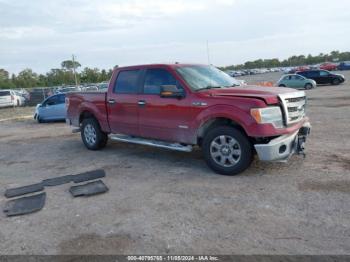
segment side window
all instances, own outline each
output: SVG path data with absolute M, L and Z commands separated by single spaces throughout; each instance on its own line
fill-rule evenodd
M 58 97 L 60 96 L 54 96 L 49 98 L 48 98 L 45 103 L 44 105 L 46 106 L 50 106 L 54 105 L 59 104 L 59 99 Z
M 160 89 L 162 85 L 177 85 L 177 81 L 176 80 L 167 70 L 163 69 L 148 69 L 146 72 L 144 86 L 144 94 L 160 94 Z
M 64 104 L 65 102 L 65 95 L 59 95 L 58 98 L 58 103 L 60 104 Z
M 138 83 L 140 70 L 128 70 L 126 71 L 120 71 L 118 75 L 115 83 L 114 90 L 115 93 L 126 94 L 133 94 L 138 93 Z
M 295 77 L 296 80 L 302 80 L 303 78 L 301 76 L 297 75 Z
M 320 71 L 320 76 L 327 76 L 330 74 L 328 72 L 324 71 Z

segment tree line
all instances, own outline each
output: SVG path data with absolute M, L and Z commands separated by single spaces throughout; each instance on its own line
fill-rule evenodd
M 4 89 L 19 88 L 46 87 L 65 85 L 74 85 L 75 81 L 73 69 L 77 69 L 82 66 L 78 61 L 66 60 L 61 63 L 61 68 L 52 69 L 45 74 L 38 74 L 32 71 L 32 69 L 25 69 L 18 73 L 17 75 L 13 74 L 10 76 L 9 72 L 0 68 L 0 88 Z M 279 60 L 278 58 L 266 59 L 260 59 L 253 61 L 248 61 L 243 64 L 222 67 L 223 70 L 234 70 L 260 68 L 287 67 L 292 66 L 310 65 L 330 61 L 350 61 L 350 52 L 345 52 L 333 51 L 328 54 L 320 53 L 319 55 L 313 56 L 311 54 L 307 55 L 292 56 L 284 60 Z M 77 79 L 79 84 L 93 83 L 97 83 L 109 80 L 112 74 L 112 69 L 107 70 L 103 69 L 85 67 L 81 71 L 76 73 Z
M 28 68 L 23 70 L 17 74 L 10 75 L 8 71 L 0 68 L 0 89 L 24 88 L 41 87 L 48 87 L 66 85 L 75 85 L 75 79 L 73 69 L 77 69 L 82 66 L 79 62 L 70 60 L 66 60 L 61 63 L 61 68 L 56 68 L 52 69 L 45 74 L 38 74 L 32 71 L 34 70 Z M 77 79 L 79 84 L 98 83 L 103 82 L 109 80 L 112 74 L 112 69 L 107 70 L 103 69 L 85 67 L 80 72 L 76 72 Z
M 318 64 L 320 63 L 338 61 L 350 61 L 350 52 L 345 52 L 333 51 L 328 54 L 324 52 L 314 56 L 310 54 L 306 56 L 304 55 L 295 55 L 288 58 L 284 60 L 279 60 L 278 58 L 266 59 L 260 59 L 253 61 L 248 61 L 243 64 L 233 65 L 220 68 L 226 70 L 233 70 L 248 69 L 263 68 L 286 67 L 292 67 L 297 66 Z

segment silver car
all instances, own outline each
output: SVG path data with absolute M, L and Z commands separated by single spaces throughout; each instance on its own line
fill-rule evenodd
M 65 120 L 66 115 L 65 98 L 65 94 L 57 94 L 49 97 L 40 104 L 37 105 L 36 108 L 34 115 L 34 119 L 38 121 L 40 123 L 50 121 L 54 121 Z

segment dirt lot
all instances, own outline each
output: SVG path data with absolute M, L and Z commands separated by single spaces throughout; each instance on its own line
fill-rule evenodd
M 47 196 L 46 205 L 42 211 L 27 216 L 7 218 L 4 214 L 0 213 L 0 254 L 121 254 L 142 253 L 183 254 L 187 253 L 244 254 L 350 254 L 350 123 L 349 119 L 350 101 L 350 82 L 340 86 L 323 86 L 307 92 L 310 97 L 308 111 L 314 129 L 308 142 L 306 160 L 295 155 L 288 164 L 254 162 L 251 168 L 241 175 L 234 177 L 227 177 L 214 174 L 206 166 L 199 151 L 188 154 L 127 144 L 111 142 L 104 151 L 92 152 L 85 149 L 78 134 L 72 134 L 70 128 L 63 123 L 37 124 L 32 120 L 0 121 L 0 192 L 7 188 L 34 183 L 47 178 L 101 168 L 106 170 L 107 176 L 104 180 L 111 191 L 105 194 L 88 198 L 72 198 L 68 191 L 70 185 L 46 188 Z M 281 74 L 274 73 L 244 78 L 249 82 L 277 80 Z M 0 194 L 0 206 L 4 206 L 6 199 Z M 0 110 L 2 118 L 6 118 L 8 114 Z M 25 115 L 34 109 L 27 107 Z M 350 81 L 350 71 L 345 75 Z

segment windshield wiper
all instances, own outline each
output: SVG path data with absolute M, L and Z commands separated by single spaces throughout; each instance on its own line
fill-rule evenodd
M 208 87 L 201 88 L 196 90 L 197 91 L 204 90 L 215 89 L 219 89 L 224 87 L 222 86 L 206 86 Z

